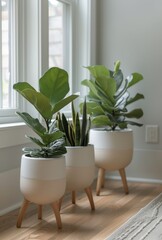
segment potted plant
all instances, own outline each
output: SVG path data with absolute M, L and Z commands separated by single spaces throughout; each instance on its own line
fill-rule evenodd
M 24 196 L 24 201 L 18 217 L 17 227 L 21 226 L 22 219 L 29 202 L 34 202 L 40 206 L 49 203 L 51 204 L 55 214 L 58 228 L 61 228 L 61 222 L 58 201 L 63 195 L 65 191 L 66 183 L 65 160 L 65 155 L 66 151 L 63 134 L 56 126 L 56 122 L 53 119 L 53 115 L 77 97 L 77 95 L 72 95 L 65 97 L 69 90 L 68 75 L 66 71 L 59 68 L 55 67 L 48 70 L 38 81 L 39 87 L 39 92 L 26 82 L 20 82 L 13 85 L 14 89 L 29 102 L 34 106 L 44 121 L 44 124 L 37 118 L 33 118 L 28 112 L 16 112 L 28 126 L 32 129 L 36 136 L 27 136 L 37 147 L 26 147 L 23 149 L 24 153 L 21 160 L 20 189 Z
M 75 111 L 74 105 L 72 101 L 72 120 L 68 120 L 64 114 L 58 113 L 57 117 L 58 123 L 58 127 L 63 133 L 64 131 L 66 148 L 67 152 L 66 157 L 66 180 L 67 178 L 66 187 L 66 191 L 72 192 L 72 203 L 76 204 L 75 203 L 75 193 L 76 191 L 84 189 L 88 197 L 92 210 L 96 209 L 95 208 L 91 189 L 91 185 L 94 179 L 95 175 L 94 149 L 94 146 L 91 144 L 89 144 L 89 132 L 91 124 L 91 119 L 87 117 L 86 101 L 85 99 L 83 106 L 83 110 L 82 119 L 80 120 L 79 113 Z
M 137 101 L 144 98 L 143 94 L 139 93 L 132 97 L 129 91 L 134 85 L 140 82 L 144 78 L 141 74 L 136 72 L 125 78 L 121 69 L 120 68 L 120 61 L 116 61 L 114 65 L 113 71 L 102 65 L 91 66 L 87 67 L 91 75 L 91 79 L 82 81 L 83 85 L 89 88 L 89 91 L 87 97 L 88 101 L 87 104 L 87 110 L 90 115 L 91 113 L 93 128 L 90 132 L 90 143 L 94 144 L 95 150 L 95 161 L 96 165 L 99 169 L 96 193 L 100 195 L 100 189 L 104 184 L 104 176 L 105 170 L 113 171 L 115 170 L 119 170 L 124 185 L 125 193 L 128 193 L 128 188 L 125 173 L 125 167 L 132 161 L 133 147 L 133 135 L 132 130 L 128 128 L 128 125 L 142 126 L 142 124 L 138 122 L 129 120 L 133 118 L 140 119 L 143 115 L 143 110 L 140 108 L 131 109 L 129 106 Z

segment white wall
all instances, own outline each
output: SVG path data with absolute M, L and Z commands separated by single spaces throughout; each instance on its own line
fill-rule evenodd
M 112 0 L 98 0 L 97 5 L 98 12 L 97 21 L 97 64 L 104 64 L 113 69 L 113 62 L 118 59 L 121 61 L 121 66 L 126 75 L 136 71 L 142 73 L 144 77 L 144 81 L 137 86 L 137 90 L 143 93 L 146 99 L 139 102 L 139 106 L 143 108 L 144 112 L 144 116 L 141 120 L 144 125 L 142 128 L 134 127 L 134 142 L 135 148 L 133 160 L 131 164 L 127 169 L 127 176 L 130 178 L 137 178 L 154 181 L 162 181 L 162 108 L 161 104 L 162 100 L 162 79 L 161 75 L 162 61 L 162 13 L 161 15 L 162 4 L 161 0 Z M 145 125 L 156 124 L 159 126 L 159 143 L 149 144 L 145 142 Z

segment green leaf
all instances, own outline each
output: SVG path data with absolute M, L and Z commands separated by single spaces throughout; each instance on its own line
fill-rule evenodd
M 126 121 L 127 123 L 128 124 L 140 127 L 144 125 L 143 124 L 132 121 Z
M 127 113 L 124 113 L 124 116 L 128 118 L 137 118 L 138 119 L 142 117 L 143 115 L 143 110 L 139 108 L 137 109 L 135 109 Z
M 134 85 L 141 81 L 142 79 L 143 81 L 143 77 L 142 74 L 136 73 L 132 73 L 130 77 L 127 78 L 130 80 L 130 81 L 128 85 L 128 89 L 129 88 Z
M 62 121 L 63 129 L 65 133 L 66 141 L 68 140 L 69 143 L 70 141 L 69 129 L 68 125 L 69 125 L 67 120 L 64 114 L 62 112 Z
M 67 105 L 78 97 L 80 95 L 75 94 L 73 95 L 71 95 L 61 100 L 57 103 L 55 105 L 52 110 L 52 114 L 54 114 L 61 110 L 61 109 Z
M 87 126 L 87 112 L 86 101 L 86 97 L 83 104 L 82 122 L 81 133 L 81 146 L 84 146 L 85 143 L 84 143 L 87 133 L 86 134 Z
M 49 134 L 48 132 L 43 134 L 41 137 L 41 139 L 42 139 L 44 144 L 46 145 L 44 146 L 47 146 L 51 143 L 63 137 L 63 133 L 60 131 L 56 131 L 54 132 Z
M 105 113 L 102 108 L 98 103 L 94 102 L 86 102 L 87 112 L 87 114 L 94 115 L 94 116 L 99 115 L 103 115 Z M 81 114 L 83 114 L 83 102 L 82 104 L 81 102 L 80 107 Z
M 93 65 L 95 66 L 90 66 L 86 67 L 90 72 L 93 77 L 95 78 L 103 76 L 109 77 L 110 75 L 110 73 L 108 69 L 103 65 Z
M 120 61 L 118 59 L 114 64 L 114 72 L 115 74 L 119 71 L 120 67 Z
M 136 95 L 128 100 L 126 105 L 130 104 L 138 100 L 143 99 L 144 99 L 144 95 L 142 94 L 137 93 Z
M 29 83 L 25 82 L 17 82 L 19 83 L 15 83 L 13 86 L 13 89 L 20 93 L 20 94 L 24 91 L 22 90 L 29 89 L 36 91 Z
M 112 124 L 110 120 L 107 116 L 103 115 L 99 115 L 101 116 L 97 116 L 92 119 L 92 124 L 99 127 L 107 126 L 111 126 Z
M 42 135 L 46 132 L 46 128 L 41 124 L 37 118 L 35 118 L 31 117 L 28 113 L 24 112 L 20 113 L 21 112 L 17 112 L 17 113 L 30 128 L 37 134 L 41 137 L 42 137 Z
M 84 80 L 80 83 L 83 85 L 88 87 L 90 91 L 90 95 L 92 95 L 92 97 L 97 97 L 95 98 L 100 99 L 100 95 L 99 97 L 98 92 L 96 88 L 95 83 L 91 80 Z
M 75 142 L 75 146 L 80 146 L 80 141 L 81 135 L 80 130 L 81 132 L 80 127 L 79 113 L 77 111 L 76 115 L 75 120 L 73 127 L 74 127 L 74 131 L 75 135 L 74 134 L 75 138 L 74 140 Z
M 118 90 L 121 86 L 124 80 L 124 77 L 122 72 L 119 68 L 118 72 L 116 72 L 110 71 L 110 73 L 111 77 L 115 79 L 116 83 L 116 90 Z
M 52 117 L 51 110 L 51 106 L 49 101 L 48 98 L 41 93 L 37 92 L 34 88 L 30 86 L 31 85 L 24 82 L 19 82 L 14 85 L 14 89 L 18 92 L 27 100 L 34 106 L 44 119 L 51 119 Z
M 105 98 L 109 98 L 108 99 L 113 105 L 114 101 L 114 96 L 116 92 L 116 82 L 113 78 L 104 77 L 100 77 L 96 78 L 96 80 L 97 85 L 96 87 L 98 90 L 98 92 L 100 92 L 99 96 L 100 100 L 102 100 L 105 96 Z M 99 85 L 99 89 L 98 87 Z
M 44 147 L 46 145 L 42 143 L 39 139 L 29 136 L 26 135 L 26 137 L 30 139 L 32 142 L 41 147 Z
M 51 67 L 43 76 L 43 77 L 39 79 L 39 84 L 40 92 L 48 98 L 51 105 L 54 106 L 55 106 L 55 104 L 61 100 L 66 96 L 69 91 L 68 74 L 66 71 L 57 67 Z

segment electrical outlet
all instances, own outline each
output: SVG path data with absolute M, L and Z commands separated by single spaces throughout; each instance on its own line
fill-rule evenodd
M 158 143 L 158 125 L 146 125 L 146 129 L 145 134 L 146 132 L 145 137 L 145 141 L 148 143 Z

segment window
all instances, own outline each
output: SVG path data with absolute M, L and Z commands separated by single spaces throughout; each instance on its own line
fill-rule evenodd
M 92 26 L 91 17 L 92 14 L 91 9 L 92 5 L 95 5 L 95 0 L 34 0 L 0 0 L 0 123 L 12 123 L 20 120 L 15 113 L 16 110 L 21 110 L 34 112 L 31 106 L 23 105 L 22 98 L 20 98 L 12 88 L 15 81 L 26 81 L 33 85 L 36 89 L 39 86 L 37 81 L 41 76 L 49 67 L 56 66 L 61 67 L 68 71 L 70 83 L 71 92 L 75 92 L 80 91 L 80 81 L 87 77 L 87 71 L 82 67 L 90 64 L 92 55 L 90 53 L 92 45 L 95 50 L 94 44 L 90 45 L 91 40 L 95 39 L 94 37 L 90 37 L 92 33 L 91 24 Z
M 12 88 L 14 82 L 16 78 L 16 41 L 15 14 L 15 6 L 14 1 L 6 0 L 1 0 L 0 3 L 0 113 L 3 119 L 4 116 L 9 116 L 13 115 L 15 109 L 16 109 L 17 105 L 16 96 Z

